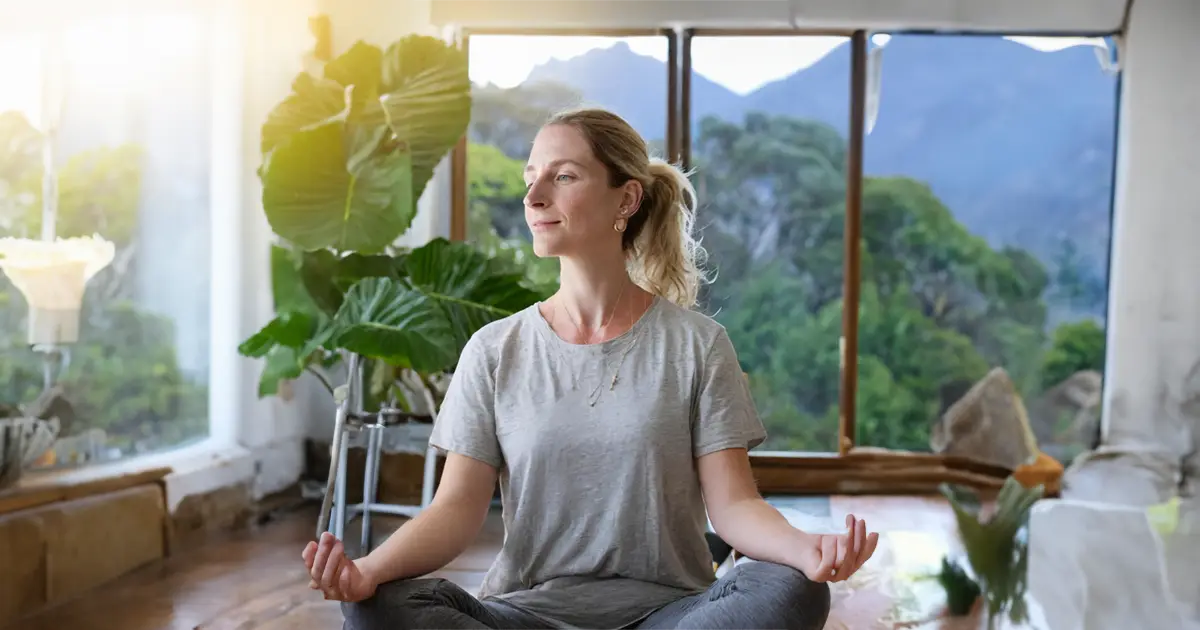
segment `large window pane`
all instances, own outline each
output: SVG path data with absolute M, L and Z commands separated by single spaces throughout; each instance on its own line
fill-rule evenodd
M 704 292 L 702 308 L 727 327 L 751 384 L 756 404 L 771 436 L 760 450 L 791 451 L 835 451 L 838 444 L 839 346 L 842 329 L 843 262 L 850 49 L 847 38 L 800 36 L 698 37 L 692 40 L 693 73 L 691 83 L 692 162 L 701 202 L 699 219 L 714 281 Z
M 1103 73 L 1091 46 L 1061 48 L 1071 40 L 1039 40 L 1028 45 L 1001 37 L 898 35 L 885 42 L 879 116 L 866 140 L 857 433 L 858 443 L 896 449 L 929 450 L 932 430 L 944 412 L 996 368 L 1002 368 L 1023 400 L 1033 432 L 1045 452 L 1065 462 L 1092 444 L 1098 430 L 1104 349 L 1116 95 L 1115 77 Z M 1004 448 L 1017 407 L 1001 399 L 972 420 L 969 413 L 953 431 L 938 431 L 938 441 L 952 434 L 966 456 Z
M 667 122 L 667 40 L 664 36 L 606 37 L 522 35 L 475 35 L 469 39 L 470 69 L 474 98 L 468 150 L 468 239 L 525 267 L 532 282 L 542 285 L 557 283 L 558 260 L 535 258 L 523 212 L 523 171 L 535 133 L 551 114 L 566 108 L 584 105 L 602 106 L 626 118 L 644 136 L 658 155 L 665 155 Z
M 57 466 L 112 459 L 180 445 L 208 435 L 210 209 L 209 196 L 211 23 L 206 11 L 124 15 L 76 23 L 61 32 L 0 37 L 0 74 L 11 78 L 0 102 L 0 236 L 40 238 L 42 218 L 42 140 L 47 124 L 44 99 L 61 94 L 60 122 L 54 143 L 55 165 L 59 181 L 57 236 L 97 235 L 116 243 L 114 263 L 91 280 L 85 294 L 78 342 L 64 348 L 68 361 L 57 383 L 74 412 L 61 414 L 64 438 L 42 465 Z M 31 403 L 43 390 L 42 356 L 27 344 L 27 307 L 23 296 L 0 273 L 0 395 L 5 404 Z

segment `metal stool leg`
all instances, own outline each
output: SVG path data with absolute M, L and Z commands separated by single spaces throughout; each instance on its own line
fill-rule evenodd
M 378 485 L 378 477 L 380 465 L 383 437 L 381 428 L 369 429 L 366 450 L 366 459 L 364 467 L 364 475 L 361 532 L 361 542 L 360 553 L 364 556 L 371 551 L 371 513 L 375 502 Z
M 351 402 L 348 396 L 339 403 L 335 417 L 330 467 L 327 479 L 326 489 L 318 522 L 316 535 L 318 540 L 325 531 L 332 531 L 337 535 L 344 520 L 344 507 L 345 457 L 346 445 L 345 441 L 346 421 Z M 354 374 L 358 367 L 358 355 L 351 355 L 349 362 L 349 373 Z M 330 529 L 331 517 L 334 519 L 333 530 Z M 335 513 L 339 508 L 341 512 L 340 516 Z M 339 487 L 342 491 L 338 492 Z
M 429 506 L 433 498 L 436 472 L 437 450 L 432 447 L 427 447 L 424 458 L 424 470 L 422 486 L 421 507 L 424 508 Z
M 344 533 L 347 517 L 346 497 L 347 493 L 347 474 L 348 442 L 344 437 L 339 445 L 340 451 L 336 479 L 334 506 L 334 512 L 333 533 L 338 540 L 344 541 Z

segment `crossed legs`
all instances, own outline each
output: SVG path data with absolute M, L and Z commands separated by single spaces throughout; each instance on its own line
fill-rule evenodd
M 703 592 L 683 598 L 660 609 L 633 627 L 640 629 L 655 630 L 775 629 L 786 630 L 821 630 L 829 613 L 830 595 L 827 584 L 812 582 L 800 572 L 785 566 L 764 562 L 751 562 L 737 566 Z M 453 583 L 442 579 L 417 579 L 392 582 L 379 587 L 374 597 L 357 604 L 343 604 L 344 630 L 491 629 L 526 629 L 543 628 L 547 625 L 537 618 L 500 601 L 477 599 Z

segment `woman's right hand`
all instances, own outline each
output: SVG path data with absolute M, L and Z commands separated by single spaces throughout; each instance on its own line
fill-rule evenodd
M 363 572 L 358 562 L 345 557 L 343 543 L 335 538 L 331 533 L 326 532 L 321 535 L 319 542 L 309 542 L 301 554 L 311 578 L 309 588 L 322 591 L 325 599 L 349 602 L 358 602 L 369 598 L 375 594 L 377 584 L 368 574 Z

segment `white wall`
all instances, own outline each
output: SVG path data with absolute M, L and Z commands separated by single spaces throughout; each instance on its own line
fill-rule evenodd
M 225 24 L 232 32 L 218 42 L 216 55 L 223 57 L 218 74 L 226 97 L 214 118 L 213 185 L 216 229 L 222 231 L 213 243 L 224 250 L 214 257 L 212 276 L 215 284 L 213 352 L 224 355 L 213 363 L 224 370 L 212 376 L 219 384 L 221 396 L 214 396 L 221 406 L 213 410 L 214 422 L 234 444 L 245 451 L 250 463 L 238 467 L 253 474 L 251 481 L 256 498 L 283 489 L 295 481 L 303 467 L 303 424 L 294 403 L 275 398 L 259 400 L 255 392 L 262 361 L 238 356 L 236 346 L 273 317 L 268 248 L 273 238 L 261 207 L 261 185 L 255 171 L 261 163 L 259 130 L 269 111 L 288 94 L 292 80 L 305 66 L 305 52 L 313 47 L 306 20 L 314 11 L 314 3 L 289 0 L 223 1 Z M 229 304 L 219 303 L 222 296 L 228 296 Z
M 1192 0 L 1139 0 L 1134 3 L 1124 52 L 1113 250 L 1111 275 L 1104 417 L 1106 444 L 1120 451 L 1142 451 L 1138 486 L 1123 491 L 1144 501 L 1160 500 L 1145 483 L 1153 483 L 1153 492 L 1162 493 L 1174 486 L 1181 459 L 1194 449 L 1200 434 L 1200 274 L 1200 139 L 1200 80 L 1195 64 L 1200 57 L 1200 4 Z M 1098 484 L 1088 492 L 1112 495 L 1114 487 Z

